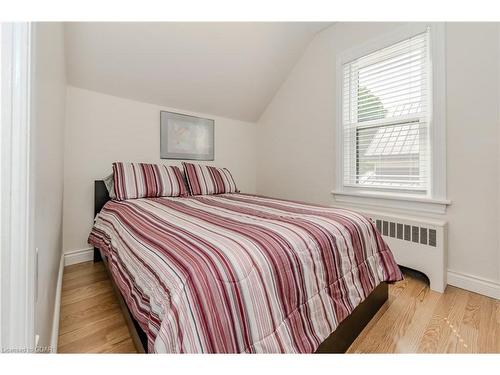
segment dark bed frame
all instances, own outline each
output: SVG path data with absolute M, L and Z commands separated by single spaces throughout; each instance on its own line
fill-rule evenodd
M 316 353 L 345 353 L 354 341 L 382 306 L 388 300 L 388 284 L 383 282 L 373 290 L 371 294 L 359 305 L 355 308 L 353 312 L 339 324 L 335 331 L 318 347 Z M 98 262 L 103 261 L 104 263 L 129 329 L 136 348 L 141 353 L 147 353 L 147 336 L 133 317 L 120 292 L 110 272 L 106 258 L 100 249 L 94 247 L 94 262 Z M 94 215 L 100 212 L 105 203 L 110 200 L 106 186 L 102 180 L 97 180 L 94 184 Z

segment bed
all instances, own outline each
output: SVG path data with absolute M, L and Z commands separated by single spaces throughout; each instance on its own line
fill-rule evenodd
M 370 219 L 351 211 L 239 193 L 175 198 L 147 198 L 118 201 L 110 200 L 103 182 L 95 181 L 95 222 L 88 240 L 95 247 L 95 261 L 104 260 L 116 288 L 138 348 L 149 353 L 289 353 L 344 352 L 387 299 L 387 284 L 401 279 L 402 275 L 390 251 Z

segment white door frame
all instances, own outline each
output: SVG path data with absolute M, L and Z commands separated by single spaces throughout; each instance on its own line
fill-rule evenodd
M 34 322 L 35 306 L 35 280 L 36 276 L 35 255 L 33 240 L 34 194 L 33 183 L 30 173 L 31 156 L 30 137 L 31 49 L 31 25 L 27 23 L 1 23 L 2 45 L 1 60 L 2 104 L 1 108 L 0 161 L 1 168 L 0 177 L 0 220 L 1 228 L 0 251 L 0 344 L 3 351 L 32 351 L 35 346 Z

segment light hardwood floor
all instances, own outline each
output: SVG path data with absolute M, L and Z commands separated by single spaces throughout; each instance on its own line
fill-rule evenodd
M 98 263 L 87 262 L 66 267 L 64 271 L 61 300 L 61 307 L 58 349 L 58 353 L 95 353 L 99 352 L 108 353 L 134 353 L 136 350 L 112 286 L 102 262 Z
M 427 283 L 415 273 L 405 272 L 405 280 L 390 286 L 390 298 L 348 350 L 353 353 L 500 353 L 500 301 L 489 298 L 457 288 L 449 286 L 443 295 L 429 290 Z M 94 353 L 98 352 L 131 353 L 136 351 L 109 279 L 102 263 L 87 262 L 65 268 L 63 281 L 58 353 Z

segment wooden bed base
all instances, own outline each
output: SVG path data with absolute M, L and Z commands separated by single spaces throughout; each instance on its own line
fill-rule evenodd
M 335 331 L 318 347 L 316 353 L 345 353 L 350 346 L 388 298 L 388 284 L 384 282 L 374 289 L 370 295 L 359 305 L 355 308 L 353 312 L 339 324 Z M 103 261 L 107 271 L 122 310 L 134 343 L 139 353 L 147 353 L 147 337 L 145 333 L 141 328 L 130 312 L 109 270 L 108 263 L 106 258 L 99 249 L 94 248 L 94 262 Z M 102 180 L 95 181 L 94 209 L 95 215 L 99 212 L 106 202 L 110 199 L 104 183 Z

